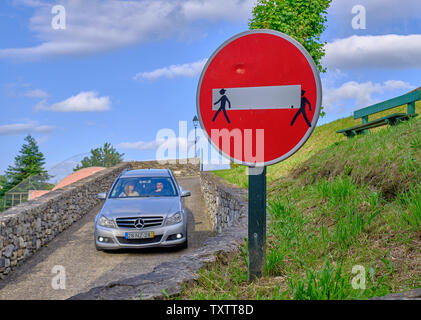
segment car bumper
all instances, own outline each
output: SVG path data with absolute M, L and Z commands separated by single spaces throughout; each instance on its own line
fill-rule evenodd
M 145 229 L 139 230 L 131 228 L 108 228 L 97 225 L 95 227 L 95 242 L 98 249 L 108 250 L 137 248 L 160 247 L 168 247 L 182 245 L 186 240 L 186 225 L 183 223 L 179 223 L 174 225 L 162 227 Z M 154 231 L 154 239 L 126 240 L 125 237 L 126 232 L 135 232 L 138 231 Z M 182 238 L 173 240 L 167 239 L 172 235 L 178 234 L 182 233 Z M 100 237 L 109 239 L 109 242 L 104 242 L 98 241 Z

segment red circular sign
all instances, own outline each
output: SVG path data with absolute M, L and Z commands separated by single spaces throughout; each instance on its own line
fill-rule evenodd
M 314 129 L 320 113 L 322 93 L 319 71 L 311 57 L 301 44 L 283 33 L 271 30 L 253 30 L 238 34 L 221 45 L 208 60 L 202 72 L 197 89 L 197 112 L 203 130 L 212 144 L 234 162 L 250 166 L 260 166 L 273 164 L 283 160 L 295 153 L 306 141 Z

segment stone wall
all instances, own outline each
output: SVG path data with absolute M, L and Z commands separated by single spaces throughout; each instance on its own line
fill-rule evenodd
M 108 191 L 114 181 L 124 168 L 130 168 L 130 163 L 121 163 L 113 167 L 103 170 L 93 175 L 60 189 L 50 192 L 39 198 L 31 200 L 9 209 L 0 214 L 0 279 L 6 275 L 21 262 L 32 255 L 51 240 L 57 235 L 88 212 L 100 202 L 97 197 L 97 193 Z
M 20 263 L 32 255 L 61 232 L 83 216 L 100 203 L 97 194 L 108 191 L 115 179 L 125 168 L 134 169 L 157 168 L 170 168 L 175 176 L 191 176 L 199 174 L 199 160 L 195 158 L 186 163 L 182 161 L 169 160 L 166 164 L 157 161 L 131 162 L 125 162 L 99 172 L 65 187 L 48 193 L 34 200 L 31 200 L 0 213 L 0 280 Z
M 386 295 L 386 296 L 370 298 L 369 300 L 421 300 L 421 288 L 417 288 L 417 289 L 410 290 L 405 292 L 390 294 Z
M 157 168 L 165 169 L 169 168 L 173 173 L 176 177 L 179 176 L 181 177 L 198 175 L 200 170 L 199 165 L 199 158 L 190 158 L 192 159 L 173 160 L 169 160 L 165 162 L 151 161 L 138 161 L 130 162 L 131 167 L 134 169 L 138 169 Z
M 220 178 L 209 172 L 201 172 L 200 174 L 201 186 L 203 194 L 207 207 L 210 220 L 213 226 L 213 230 L 220 233 L 227 228 L 232 226 L 243 217 L 247 215 L 247 202 L 245 198 L 247 193 L 246 190 L 229 185 Z

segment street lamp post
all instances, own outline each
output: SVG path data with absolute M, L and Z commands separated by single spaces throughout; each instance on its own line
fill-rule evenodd
M 199 120 L 196 115 L 195 115 L 193 119 L 193 123 L 195 130 L 195 139 L 194 143 L 195 149 L 194 158 L 196 158 L 197 154 L 197 133 L 196 131 L 199 124 Z

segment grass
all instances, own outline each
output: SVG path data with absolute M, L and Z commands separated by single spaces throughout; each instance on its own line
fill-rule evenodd
M 334 132 L 338 129 L 353 125 L 354 120 L 348 117 L 317 128 L 308 142 L 296 155 L 281 163 L 268 168 L 268 203 L 267 210 L 270 220 L 267 229 L 266 258 L 263 277 L 252 282 L 247 281 L 247 265 L 248 257 L 246 243 L 236 252 L 229 256 L 219 256 L 216 262 L 201 269 L 197 283 L 186 287 L 178 298 L 188 299 L 363 299 L 421 287 L 421 120 L 412 120 L 397 126 L 374 130 L 369 134 L 347 140 Z M 247 188 L 247 178 L 243 168 L 238 166 L 229 170 L 214 172 L 228 181 Z M 417 109 L 420 114 L 421 106 L 418 102 Z
M 304 178 L 306 184 L 313 183 L 318 180 L 324 178 L 329 180 L 341 174 L 349 175 L 354 182 L 368 184 L 382 192 L 385 197 L 395 197 L 400 190 L 406 191 L 421 176 L 421 149 L 415 146 L 421 129 L 421 120 L 412 120 L 395 127 L 388 127 L 370 134 L 333 144 L 317 152 L 315 156 L 305 161 L 291 171 L 291 176 Z
M 351 117 L 340 119 L 324 125 L 316 127 L 312 135 L 301 149 L 292 156 L 284 161 L 267 168 L 267 180 L 269 184 L 276 182 L 281 178 L 288 175 L 294 168 L 298 167 L 304 162 L 322 150 L 330 146 L 334 146 L 348 140 L 343 135 L 334 133 L 338 130 L 356 125 L 361 124 L 361 119 L 355 120 Z M 245 166 L 234 165 L 232 169 L 228 170 L 218 170 L 214 171 L 215 175 L 219 176 L 228 181 L 243 188 L 248 188 L 248 179 Z M 406 112 L 406 106 L 402 106 L 390 110 L 379 113 L 368 119 L 375 119 L 399 112 Z M 411 145 L 421 148 L 421 138 L 417 137 L 412 137 Z M 388 130 L 386 126 L 370 130 L 371 133 L 377 133 Z M 421 101 L 416 102 L 416 113 L 421 114 Z M 406 145 L 406 141 L 401 143 Z
M 408 192 L 404 193 L 400 193 L 398 196 L 398 201 L 400 201 L 402 207 L 401 210 L 401 221 L 403 225 L 407 225 L 412 231 L 416 232 L 420 232 L 421 228 L 421 183 L 416 186 L 411 186 Z

